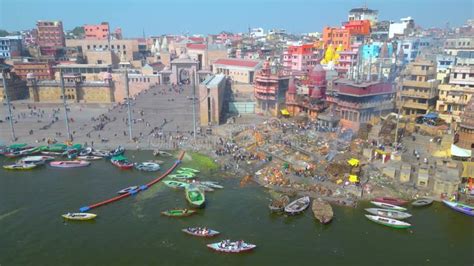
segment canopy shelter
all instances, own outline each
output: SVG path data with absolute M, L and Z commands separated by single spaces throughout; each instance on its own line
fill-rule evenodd
M 349 165 L 355 167 L 359 165 L 360 163 L 360 161 L 358 159 L 352 158 L 351 159 L 347 161 Z
M 457 157 L 466 158 L 470 158 L 472 154 L 471 150 L 464 149 L 457 146 L 453 144 L 451 146 L 451 155 Z
M 349 175 L 349 180 L 351 183 L 355 183 L 360 182 L 360 181 L 357 175 Z

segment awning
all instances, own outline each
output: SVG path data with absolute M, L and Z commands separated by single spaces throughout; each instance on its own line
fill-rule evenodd
M 358 166 L 360 162 L 358 159 L 352 158 L 346 162 L 350 163 L 349 164 L 349 165 L 354 166 Z
M 457 146 L 453 144 L 451 146 L 451 155 L 453 156 L 467 158 L 471 157 L 471 150 L 464 149 Z
M 282 115 L 290 115 L 290 114 L 287 109 L 283 109 L 280 111 Z
M 438 117 L 438 113 L 432 113 L 434 112 L 430 113 L 429 113 L 423 116 L 424 118 L 429 119 L 437 119 Z
M 357 176 L 355 175 L 349 175 L 349 181 L 353 183 L 359 182 L 359 180 Z

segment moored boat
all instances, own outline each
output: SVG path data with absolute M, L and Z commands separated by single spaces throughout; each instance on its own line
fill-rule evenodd
M 93 150 L 91 153 L 91 155 L 101 157 L 109 157 L 110 153 L 111 152 L 99 150 Z
M 58 156 L 62 155 L 62 152 L 45 151 L 44 151 L 39 152 L 43 155 L 54 156 Z
M 130 192 L 135 191 L 140 187 L 138 186 L 131 186 L 126 188 L 125 188 L 117 192 L 119 194 L 125 194 Z
M 93 160 L 98 160 L 102 159 L 102 157 L 90 155 L 85 155 L 87 156 L 78 156 L 77 159 L 82 160 L 90 161 Z
M 401 229 L 403 229 L 411 227 L 411 224 L 401 221 L 395 219 L 389 218 L 373 215 L 366 215 L 368 214 L 364 215 L 370 220 L 379 224 L 380 224 L 394 228 Z
M 200 183 L 208 187 L 214 188 L 217 189 L 221 189 L 225 188 L 223 186 L 218 184 L 217 182 L 211 181 L 200 181 Z
M 181 170 L 177 170 L 176 173 L 179 174 L 186 176 L 189 176 L 194 177 L 196 174 L 194 172 L 190 172 Z
M 38 166 L 39 165 L 33 164 L 13 164 L 11 165 L 4 165 L 3 168 L 9 170 L 29 170 L 34 168 Z
M 395 210 L 400 211 L 406 211 L 406 208 L 405 208 L 398 206 L 386 203 L 374 201 L 371 201 L 372 204 L 379 207 L 387 209 Z
M 197 177 L 193 175 L 179 174 L 172 174 L 167 176 L 170 178 L 175 179 L 193 179 Z
M 125 170 L 133 168 L 134 164 L 131 162 L 125 157 L 121 155 L 117 156 L 115 156 L 111 158 L 111 163 L 116 166 L 120 168 Z
M 286 195 L 284 195 L 277 199 L 272 200 L 268 207 L 273 212 L 283 212 L 286 205 L 290 202 L 290 198 Z
M 82 221 L 95 219 L 97 216 L 96 214 L 88 213 L 68 213 L 62 215 L 63 218 L 69 220 L 73 220 Z
M 111 157 L 113 157 L 121 155 L 125 152 L 125 149 L 121 146 L 119 146 L 119 147 L 110 152 L 109 152 L 108 156 Z
M 61 168 L 70 168 L 85 167 L 90 165 L 90 162 L 81 160 L 76 160 L 74 161 L 56 161 L 50 162 L 50 166 L 52 167 Z
M 366 208 L 365 210 L 370 213 L 377 216 L 380 216 L 388 218 L 399 219 L 406 219 L 412 216 L 411 214 L 399 211 L 393 210 L 384 209 L 380 208 Z
M 185 188 L 185 195 L 187 200 L 192 206 L 200 208 L 204 206 L 205 204 L 205 195 L 203 191 L 197 186 L 191 184 Z
M 236 253 L 247 252 L 252 250 L 256 248 L 256 245 L 248 243 L 246 243 L 243 241 L 236 241 L 232 242 L 229 240 L 225 240 L 216 243 L 208 244 L 207 243 L 207 247 L 211 249 L 219 252 L 230 253 Z
M 181 170 L 188 172 L 199 173 L 200 171 L 196 169 L 185 167 L 180 167 L 180 171 Z
M 411 205 L 415 207 L 422 207 L 430 205 L 433 203 L 433 199 L 425 198 L 422 198 L 418 199 L 412 202 Z
M 33 164 L 40 165 L 45 164 L 46 161 L 54 160 L 54 157 L 48 156 L 28 156 L 18 160 L 18 162 L 16 163 L 23 164 Z
M 87 147 L 83 148 L 82 150 L 80 150 L 78 155 L 81 156 L 86 156 L 91 155 L 92 151 L 93 151 L 92 147 Z
M 327 224 L 331 222 L 333 218 L 333 210 L 331 206 L 328 202 L 324 201 L 321 199 L 315 199 L 317 200 L 313 200 L 312 206 L 312 210 L 315 217 L 317 219 L 323 224 Z
M 174 189 L 185 189 L 189 184 L 185 182 L 176 181 L 172 180 L 166 180 L 162 182 L 169 187 L 173 188 Z
M 182 217 L 189 216 L 197 212 L 195 210 L 183 209 L 172 209 L 170 210 L 163 211 L 160 213 L 166 216 L 173 217 Z
M 474 207 L 464 204 L 457 202 L 453 202 L 445 200 L 443 200 L 443 202 L 444 204 L 452 209 L 462 213 L 470 216 L 474 216 Z
M 212 237 L 217 235 L 221 233 L 217 231 L 210 229 L 206 227 L 202 228 L 203 227 L 187 227 L 189 228 L 182 229 L 182 231 L 190 235 L 201 237 Z
M 137 163 L 136 162 L 135 167 L 137 170 L 146 171 L 156 171 L 160 170 L 160 165 L 158 163 L 148 162 L 143 162 L 141 163 Z
M 310 198 L 307 196 L 300 198 L 288 204 L 284 209 L 285 213 L 290 214 L 288 215 L 293 215 L 301 213 L 309 207 L 310 202 Z
M 408 202 L 404 200 L 395 198 L 387 197 L 379 197 L 377 198 L 376 198 L 372 201 L 378 202 L 385 203 L 393 205 L 397 205 L 398 206 L 407 204 Z

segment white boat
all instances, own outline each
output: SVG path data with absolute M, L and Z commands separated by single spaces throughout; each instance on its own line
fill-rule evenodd
M 365 215 L 368 219 L 374 222 L 387 226 L 395 228 L 402 229 L 407 228 L 411 226 L 411 224 L 401 221 L 395 219 L 389 218 L 373 215 Z
M 216 182 L 212 181 L 203 181 L 199 182 L 203 185 L 204 185 L 208 187 L 219 189 L 223 189 L 224 187 L 220 185 Z
M 66 213 L 68 214 L 64 214 L 61 216 L 65 219 L 72 220 L 76 220 L 80 221 L 89 220 L 96 218 L 97 216 L 96 214 L 88 213 Z
M 150 162 L 141 162 L 143 163 L 139 163 L 135 164 L 135 168 L 142 171 L 156 171 L 160 170 L 160 165 L 156 163 Z
M 21 164 L 33 164 L 40 165 L 45 164 L 45 162 L 50 160 L 54 160 L 55 158 L 51 156 L 28 156 L 21 159 L 16 163 Z
M 238 241 L 232 242 L 228 240 L 225 240 L 220 242 L 209 244 L 206 246 L 211 249 L 219 252 L 230 253 L 238 253 L 250 251 L 257 247 L 256 246 L 256 245 L 248 243 L 246 243 L 243 241 Z
M 411 214 L 404 212 L 393 210 L 386 209 L 380 208 L 367 208 L 366 211 L 374 215 L 379 216 L 396 219 L 406 219 L 412 216 Z
M 380 202 L 375 201 L 371 201 L 372 204 L 379 207 L 392 210 L 400 211 L 404 211 L 408 210 L 406 208 L 391 204 Z
M 103 158 L 104 157 L 89 155 L 85 155 L 87 156 L 78 156 L 77 159 L 82 160 L 90 161 L 91 160 L 99 160 Z
M 304 196 L 304 197 L 298 199 L 288 204 L 284 209 L 285 213 L 292 215 L 298 214 L 301 213 L 308 208 L 310 203 L 310 199 L 308 196 Z

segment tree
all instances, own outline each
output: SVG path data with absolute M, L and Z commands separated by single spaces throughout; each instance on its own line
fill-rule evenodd
M 9 32 L 5 30 L 0 29 L 0 37 L 4 37 L 9 35 Z
M 84 28 L 82 26 L 78 26 L 76 27 L 71 31 L 73 35 L 75 35 L 77 37 L 83 37 L 84 35 Z

